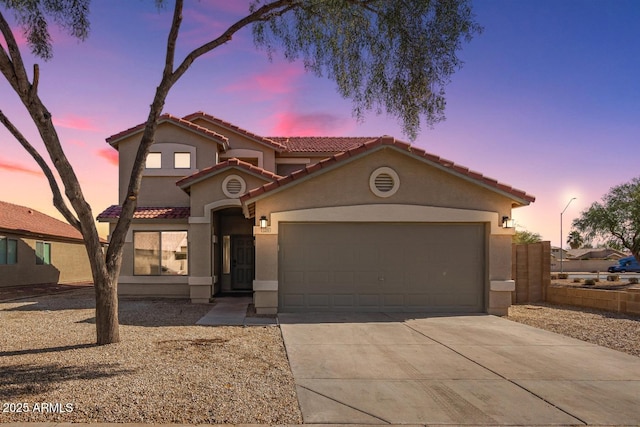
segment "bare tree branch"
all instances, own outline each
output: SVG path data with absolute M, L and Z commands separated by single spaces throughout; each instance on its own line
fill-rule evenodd
M 4 66 L 3 68 L 3 72 L 16 92 L 25 94 L 30 87 L 27 75 L 17 42 L 9 25 L 1 12 L 0 14 L 0 31 L 2 33 L 6 43 L 9 57 L 8 58 L 3 48 L 4 57 L 3 60 L 8 60 L 11 65 L 12 73 L 11 80 L 5 72 Z
M 50 187 L 53 194 L 53 204 L 62 214 L 70 224 L 80 231 L 80 223 L 67 206 L 62 195 L 59 187 L 51 170 L 40 154 L 38 152 L 12 123 L 4 113 L 0 109 L 0 121 L 7 129 L 34 159 L 38 164 L 47 178 Z
M 263 6 L 230 26 L 217 38 L 209 42 L 204 44 L 190 52 L 176 69 L 174 73 L 174 79 L 176 80 L 180 78 L 197 58 L 213 50 L 223 44 L 231 40 L 234 34 L 243 28 L 255 22 L 271 19 L 272 17 L 281 15 L 297 7 L 301 6 L 300 2 L 296 0 L 278 0 Z

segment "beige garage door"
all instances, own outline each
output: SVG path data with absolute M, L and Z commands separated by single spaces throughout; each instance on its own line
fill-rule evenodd
M 483 224 L 369 223 L 283 223 L 279 230 L 279 312 L 319 311 L 379 311 L 484 312 L 485 252 L 485 233 Z

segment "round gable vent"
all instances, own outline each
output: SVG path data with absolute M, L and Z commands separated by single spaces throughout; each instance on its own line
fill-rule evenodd
M 380 167 L 373 172 L 370 177 L 369 184 L 371 190 L 376 196 L 384 198 L 389 197 L 396 193 L 400 185 L 398 174 L 392 169 L 388 167 Z
M 223 180 L 222 185 L 222 189 L 224 194 L 229 198 L 237 198 L 241 196 L 246 190 L 246 183 L 243 178 L 237 175 L 229 175 Z

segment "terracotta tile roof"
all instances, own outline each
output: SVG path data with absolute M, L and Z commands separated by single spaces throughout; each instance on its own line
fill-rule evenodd
M 282 144 L 271 139 L 256 134 L 233 124 L 201 111 L 199 111 L 183 117 L 183 120 L 192 121 L 198 118 L 201 118 L 241 134 L 270 146 L 277 151 L 283 151 L 287 148 Z
M 251 173 L 259 175 L 271 181 L 282 178 L 282 177 L 271 172 L 235 158 L 232 158 L 202 170 L 189 176 L 183 178 L 175 183 L 181 188 L 185 188 L 188 187 L 195 182 L 203 179 L 208 176 L 213 175 L 223 170 L 231 167 L 235 167 L 243 169 Z
M 187 128 L 206 137 L 211 138 L 222 144 L 225 148 L 228 148 L 228 138 L 218 133 L 201 126 L 199 126 L 187 120 L 167 114 L 160 115 L 158 122 L 159 124 L 167 122 L 171 122 L 183 127 Z M 113 146 L 117 148 L 117 145 L 120 140 L 131 135 L 144 130 L 146 123 L 142 123 L 133 127 L 118 133 L 107 138 L 106 141 Z
M 275 141 L 285 146 L 287 152 L 322 153 L 332 152 L 335 153 L 346 151 L 353 148 L 376 139 L 378 137 L 327 137 L 310 136 L 306 137 L 270 137 L 268 138 Z
M 450 161 L 426 152 L 420 148 L 414 147 L 405 142 L 397 140 L 390 136 L 383 136 L 330 157 L 291 174 L 252 190 L 239 198 L 243 204 L 256 197 L 274 190 L 296 180 L 309 175 L 321 169 L 326 168 L 350 158 L 380 146 L 391 146 L 400 150 L 406 151 L 427 161 L 435 164 L 459 175 L 465 176 L 481 184 L 495 189 L 527 202 L 535 202 L 535 197 L 498 181 Z
M 71 225 L 67 223 L 30 208 L 5 202 L 0 201 L 0 230 L 7 232 L 13 232 L 17 234 L 25 234 L 46 237 L 55 237 L 82 241 L 82 234 Z
M 190 216 L 190 207 L 137 207 L 134 214 L 133 219 L 184 219 Z M 103 221 L 111 219 L 118 219 L 122 209 L 120 205 L 112 205 L 97 216 L 98 221 Z

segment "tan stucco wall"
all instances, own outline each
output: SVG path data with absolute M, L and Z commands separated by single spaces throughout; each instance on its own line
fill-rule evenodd
M 92 276 L 87 254 L 84 245 L 80 243 L 57 242 L 45 239 L 40 240 L 51 244 L 51 265 L 37 265 L 35 253 L 36 239 L 22 238 L 20 236 L 3 233 L 7 238 L 16 239 L 18 248 L 17 257 L 18 263 L 14 265 L 0 265 L 0 286 L 12 286 L 32 284 L 88 282 L 92 281 Z
M 178 171 L 168 171 L 174 175 L 168 177 L 144 176 L 138 202 L 138 206 L 188 206 L 188 198 L 183 191 L 175 186 L 175 182 L 182 176 L 188 175 L 194 172 L 185 171 L 183 175 Z M 216 142 L 194 133 L 169 123 L 161 123 L 156 134 L 156 144 L 167 143 L 177 143 L 195 147 L 195 169 L 202 169 L 215 165 L 219 146 Z M 142 135 L 137 134 L 119 142 L 118 148 L 119 154 L 119 200 L 121 204 L 124 199 L 129 179 L 135 158 L 137 148 Z M 155 151 L 152 145 L 151 151 Z M 160 187 L 162 191 L 157 191 Z
M 175 184 L 179 177 L 157 177 L 144 177 L 141 184 L 140 195 L 138 201 L 138 206 L 144 207 L 153 206 L 161 206 L 165 207 L 172 206 L 189 206 L 189 196 Z
M 125 296 L 148 296 L 164 298 L 189 298 L 189 288 L 188 284 L 170 284 L 156 283 L 152 285 L 147 283 L 143 284 L 121 283 L 118 286 L 118 294 Z
M 422 205 L 498 212 L 500 216 L 505 215 L 511 216 L 511 200 L 492 191 L 483 188 L 447 173 L 416 159 L 411 158 L 390 148 L 385 148 L 369 155 L 345 164 L 331 171 L 299 184 L 282 192 L 274 194 L 256 203 L 256 217 L 273 212 L 329 206 L 353 205 L 379 203 Z M 395 195 L 387 198 L 381 198 L 374 195 L 369 188 L 369 177 L 374 170 L 384 166 L 394 169 L 400 180 L 400 187 Z
M 211 266 L 211 250 L 212 246 L 211 225 L 206 223 L 201 224 L 189 224 L 189 240 L 190 248 L 194 248 L 189 254 L 190 268 L 189 272 L 190 276 L 203 277 L 212 275 Z
M 491 235 L 489 240 L 490 248 L 489 268 L 491 280 L 506 280 L 511 278 L 512 267 L 511 258 L 512 253 L 511 249 L 512 243 L 512 236 L 508 235 Z

